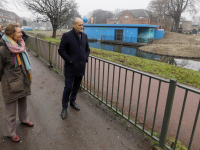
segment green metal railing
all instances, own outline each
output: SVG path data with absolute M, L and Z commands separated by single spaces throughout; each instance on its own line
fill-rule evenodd
M 188 99 L 188 92 L 193 94 L 197 94 L 197 97 L 200 97 L 200 91 L 177 83 L 175 79 L 168 80 L 146 73 L 130 68 L 99 58 L 90 55 L 89 60 L 86 66 L 86 71 L 81 86 L 92 95 L 111 109 L 131 123 L 153 139 L 159 142 L 159 147 L 164 148 L 171 149 L 175 150 L 177 145 L 178 140 L 184 114 L 186 103 Z M 29 36 L 29 38 L 26 43 L 28 48 L 35 52 L 39 56 L 43 58 L 52 68 L 52 66 L 57 69 L 62 73 L 64 72 L 64 62 L 58 54 L 58 45 L 53 44 L 49 42 L 44 41 L 40 39 Z M 166 141 L 172 110 L 175 106 L 173 104 L 174 100 L 174 96 L 177 88 L 185 91 L 183 97 L 183 103 L 180 114 L 180 118 L 176 118 L 178 123 L 178 125 L 175 136 L 175 140 L 173 145 L 168 145 Z M 199 117 L 200 105 L 200 101 L 198 98 L 196 113 L 190 138 L 189 139 L 187 149 L 191 149 L 195 131 Z M 160 118 L 160 125 L 157 124 L 157 115 L 162 116 L 163 113 L 162 121 Z M 166 103 L 166 105 L 161 108 L 159 103 Z M 149 109 L 151 109 L 150 115 L 152 115 L 150 120 L 148 116 Z M 159 132 L 159 136 L 154 136 L 154 132 Z M 152 103 L 155 107 L 149 107 Z M 44 44 L 47 43 L 46 46 L 42 46 Z M 165 95 L 162 93 L 168 93 Z M 147 126 L 151 125 L 151 127 Z M 159 127 L 161 130 L 159 131 Z

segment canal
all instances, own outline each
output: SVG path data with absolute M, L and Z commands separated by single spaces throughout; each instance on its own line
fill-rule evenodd
M 126 46 L 110 44 L 103 43 L 97 42 L 91 42 L 89 43 L 90 47 L 91 47 L 99 49 L 103 49 L 104 50 L 116 52 L 128 55 L 130 55 L 142 58 L 149 59 L 157 61 L 166 63 L 177 66 L 185 68 L 190 69 L 197 71 L 200 71 L 200 60 L 194 60 L 171 57 L 155 55 L 154 54 L 146 53 L 141 51 L 137 48 Z

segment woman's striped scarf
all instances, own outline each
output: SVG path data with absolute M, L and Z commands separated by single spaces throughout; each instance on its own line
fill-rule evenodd
M 29 73 L 30 75 L 30 79 L 32 83 L 32 73 L 31 75 L 32 71 L 30 61 L 28 55 L 26 51 L 25 43 L 24 43 L 23 39 L 19 41 L 19 44 L 16 43 L 13 39 L 8 36 L 7 37 L 4 33 L 3 37 L 2 37 L 6 44 L 8 48 L 11 52 L 12 54 L 13 52 L 13 59 L 15 67 L 15 68 L 21 65 L 21 62 L 19 54 L 21 53 L 22 55 L 22 57 L 24 61 L 26 69 Z

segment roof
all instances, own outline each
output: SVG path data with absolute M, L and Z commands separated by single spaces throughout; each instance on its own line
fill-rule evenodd
M 12 16 L 16 16 L 14 17 L 20 18 L 16 13 L 2 9 L 0 7 L 0 13 L 6 14 Z
M 114 16 L 113 18 L 119 18 L 123 13 L 127 11 L 128 12 L 132 14 L 135 18 L 143 17 L 144 18 L 149 18 L 149 16 L 153 13 L 149 11 L 144 9 L 133 9 L 131 10 L 125 10 Z
M 132 28 L 136 27 L 134 28 L 139 27 L 143 27 L 154 28 L 158 28 L 158 25 L 143 24 L 84 24 L 84 27 L 123 27 Z

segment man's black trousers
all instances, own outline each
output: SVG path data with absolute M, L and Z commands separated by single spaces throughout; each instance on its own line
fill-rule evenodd
M 65 109 L 69 108 L 68 107 L 69 100 L 70 102 L 74 102 L 76 100 L 76 96 L 81 83 L 82 77 L 82 76 L 78 77 L 65 77 L 65 85 L 63 93 L 62 102 L 62 107 Z

